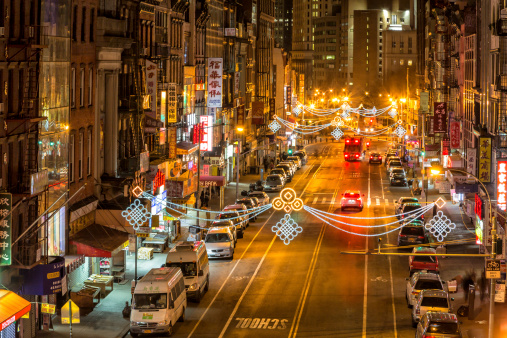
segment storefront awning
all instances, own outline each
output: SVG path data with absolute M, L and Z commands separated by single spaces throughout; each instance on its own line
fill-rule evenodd
M 31 303 L 11 291 L 0 289 L 0 332 L 29 312 L 31 308 Z
M 69 209 L 70 213 L 70 222 L 77 220 L 77 219 L 86 215 L 93 211 L 97 208 L 98 201 L 97 197 L 93 196 L 89 196 L 71 205 Z
M 199 145 L 198 144 L 194 144 L 189 142 L 182 141 L 177 143 L 177 155 L 188 155 L 198 150 Z
M 226 181 L 224 176 L 207 176 L 201 175 L 200 178 L 200 185 L 203 186 L 224 186 Z
M 87 257 L 110 257 L 128 245 L 128 233 L 123 231 L 116 230 L 109 227 L 97 224 L 92 224 L 80 231 L 70 239 L 70 243 L 76 246 L 78 255 L 83 255 Z

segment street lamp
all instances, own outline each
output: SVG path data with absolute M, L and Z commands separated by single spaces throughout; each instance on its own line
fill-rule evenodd
M 491 252 L 491 260 L 496 258 L 497 231 L 496 224 L 496 220 L 492 211 L 492 204 L 490 196 L 488 191 L 482 181 L 472 174 L 468 172 L 461 170 L 452 168 L 452 171 L 460 172 L 461 173 L 472 176 L 483 188 L 486 193 L 488 199 L 489 207 L 489 220 L 491 223 L 491 237 L 492 241 Z M 488 333 L 488 337 L 491 338 L 493 337 L 494 309 L 495 285 L 495 279 L 491 279 L 490 290 L 489 326 Z M 430 169 L 431 174 L 435 175 L 439 174 L 443 171 L 443 167 L 440 165 L 432 165 Z

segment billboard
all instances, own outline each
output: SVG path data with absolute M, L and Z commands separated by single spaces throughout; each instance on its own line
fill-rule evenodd
M 223 62 L 222 58 L 208 58 L 208 70 L 207 103 L 207 107 L 212 108 L 218 108 L 222 107 L 222 86 L 223 66 Z

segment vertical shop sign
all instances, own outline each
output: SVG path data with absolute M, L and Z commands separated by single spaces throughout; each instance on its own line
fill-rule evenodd
M 160 134 L 159 140 L 159 144 L 161 145 L 165 144 L 166 140 L 166 122 L 167 118 L 166 115 L 167 111 L 166 107 L 167 101 L 167 92 L 162 90 L 161 95 L 161 103 L 160 116 L 160 120 L 162 123 L 162 128 L 163 128 Z
M 477 150 L 474 148 L 468 148 L 467 151 L 467 172 L 473 175 L 477 174 L 476 173 L 476 154 Z
M 506 211 L 507 207 L 507 161 L 498 161 L 497 164 L 497 205 L 501 210 Z
M 252 124 L 255 124 L 260 125 L 264 124 L 264 102 L 260 101 L 256 101 L 252 102 Z
M 304 91 L 304 74 L 300 74 L 299 77 L 299 101 L 301 102 L 305 102 Z
M 485 137 L 479 137 L 479 174 L 478 178 L 484 183 L 488 183 L 492 180 L 490 179 L 491 173 L 491 138 Z
M 237 107 L 237 126 L 244 126 L 245 122 L 245 106 L 243 105 L 241 105 Z
M 269 116 L 270 120 L 274 120 L 275 118 L 276 113 L 275 104 L 275 98 L 270 98 L 269 101 Z
M 149 115 L 153 118 L 160 119 L 157 115 L 157 96 L 156 98 L 157 92 L 157 65 L 149 60 L 146 60 L 146 77 L 147 93 L 150 98 L 150 113 Z
M 168 84 L 167 105 L 168 109 L 167 113 L 168 113 L 167 123 L 176 123 L 177 121 L 177 99 L 176 84 L 172 83 Z
M 434 127 L 434 133 L 443 133 L 447 132 L 447 107 L 446 102 L 435 102 L 434 105 L 434 124 L 433 129 Z
M 168 129 L 169 135 L 169 158 L 172 159 L 177 157 L 177 129 L 176 127 L 172 127 Z
M 193 137 L 193 144 L 197 144 L 197 143 L 201 142 L 201 125 L 200 123 L 193 126 L 193 128 L 192 139 Z
M 208 58 L 208 84 L 207 89 L 208 93 L 207 102 L 207 107 L 212 108 L 218 108 L 222 107 L 222 81 L 223 63 L 222 58 Z
M 291 90 L 291 86 L 287 86 L 287 91 L 286 96 L 287 96 L 286 100 L 286 104 L 291 105 L 291 98 L 292 94 Z
M 12 194 L 6 193 L 0 193 L 0 219 L 4 219 L 0 221 L 0 266 L 7 266 L 12 264 L 11 236 L 11 215 L 7 216 L 12 210 Z
M 239 97 L 240 87 L 240 72 L 235 72 L 234 77 L 234 95 L 236 98 Z
M 155 195 L 157 194 L 157 190 L 161 187 L 164 187 L 165 185 L 165 175 L 162 171 L 158 170 L 155 177 L 153 181 L 153 194 Z
M 459 149 L 460 147 L 461 140 L 460 127 L 460 122 L 454 121 L 450 123 L 450 143 L 451 149 Z
M 213 116 L 209 115 L 202 115 L 200 116 L 201 128 L 201 134 L 202 134 L 200 150 L 203 151 L 211 151 L 213 146 Z

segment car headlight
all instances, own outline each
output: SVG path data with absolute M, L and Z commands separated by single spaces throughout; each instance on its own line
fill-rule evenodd
M 197 289 L 198 288 L 198 284 L 196 283 L 194 283 L 190 285 L 188 289 L 189 291 L 193 291 Z
M 131 326 L 138 326 L 138 322 L 132 321 L 130 323 Z
M 163 326 L 167 325 L 167 321 L 165 319 L 164 321 L 158 322 L 157 325 L 162 325 Z

